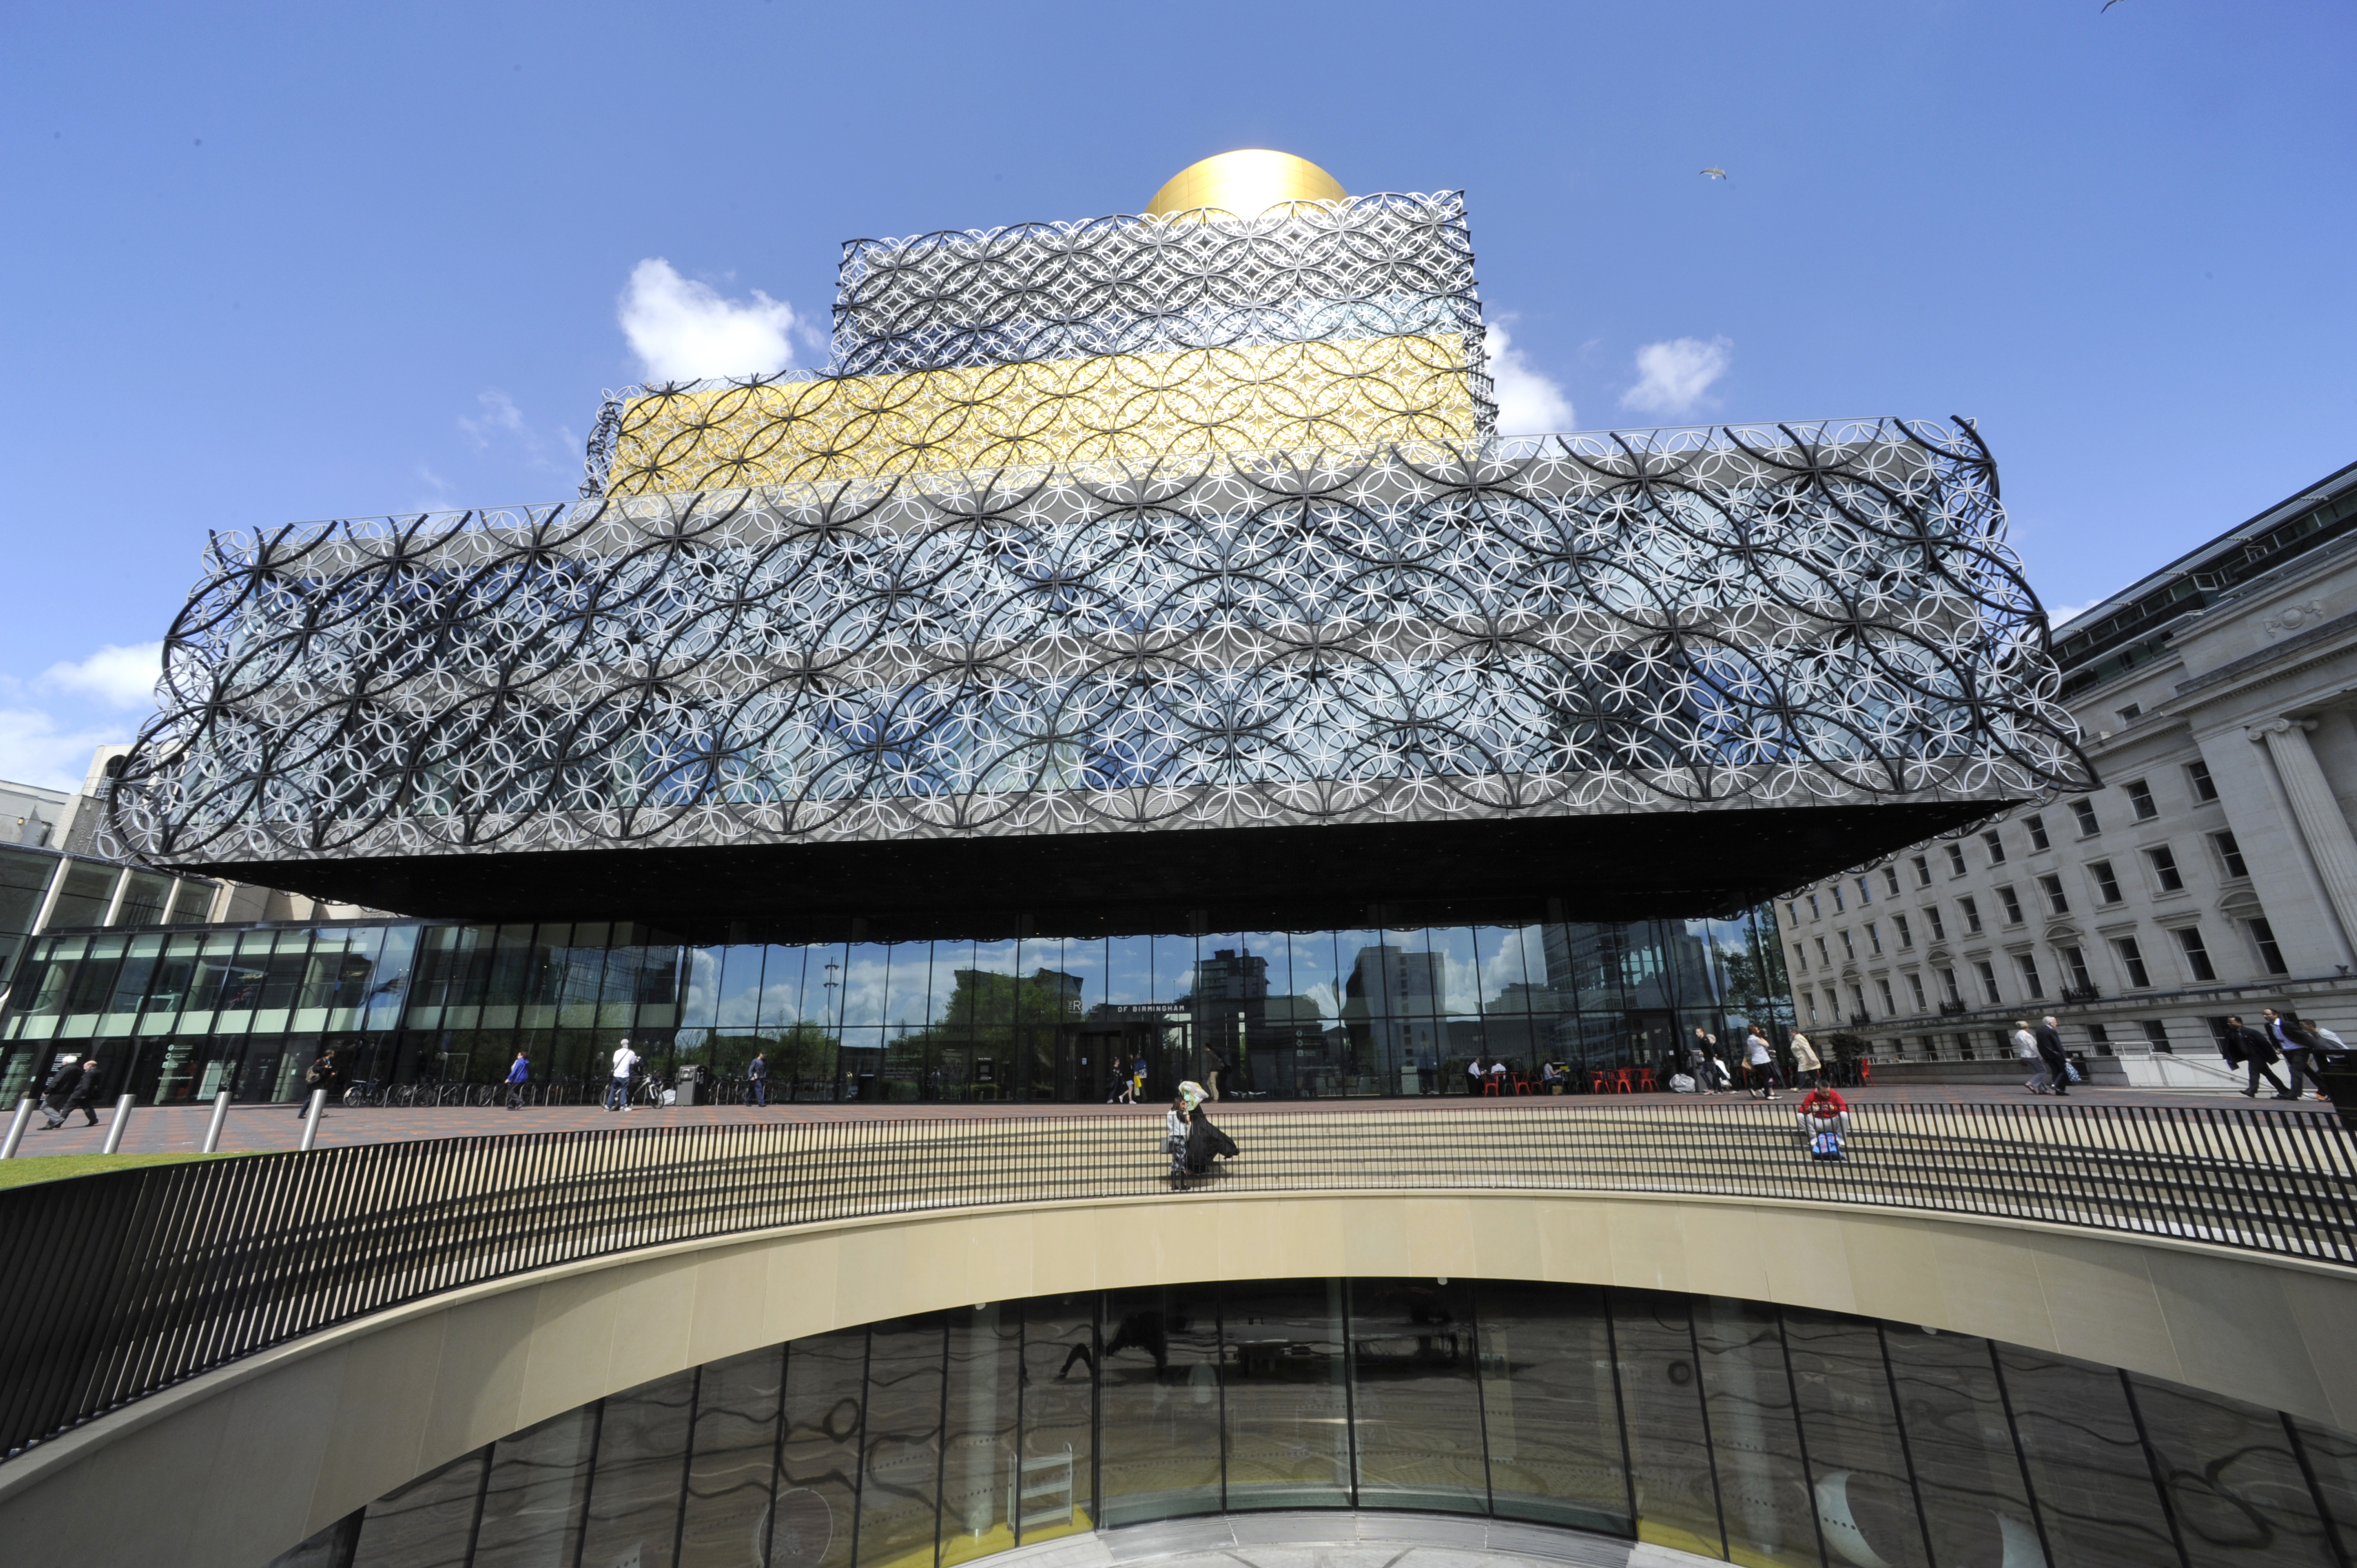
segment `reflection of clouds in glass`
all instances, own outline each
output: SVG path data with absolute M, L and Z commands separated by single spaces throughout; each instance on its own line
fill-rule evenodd
M 1481 967 L 1481 999 L 1486 1006 L 1502 997 L 1508 986 L 1522 983 L 1544 984 L 1545 966 L 1542 928 L 1532 926 L 1503 929 L 1498 949 L 1485 959 Z
M 841 1010 L 837 1015 L 846 1024 L 875 1024 L 883 1020 L 888 980 L 888 961 L 882 950 L 870 949 L 855 952 L 839 976 L 843 985 Z
M 716 1023 L 724 1027 L 753 1027 L 758 1024 L 764 952 L 760 947 L 737 947 L 723 950 Z
M 699 948 L 690 950 L 683 1022 L 689 1025 L 707 1025 L 716 1020 L 720 974 L 720 953 L 718 950 Z
M 1321 981 L 1298 993 L 1315 1004 L 1321 1017 L 1335 1018 L 1340 1016 L 1341 998 L 1333 981 Z

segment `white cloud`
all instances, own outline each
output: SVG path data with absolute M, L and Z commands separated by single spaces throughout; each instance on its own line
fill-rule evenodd
M 2059 628 L 2067 623 L 2105 601 L 2105 597 L 2093 599 L 2073 606 L 2047 606 L 2046 611 L 2050 628 Z
M 495 437 L 504 435 L 530 441 L 531 437 L 520 409 L 506 392 L 493 389 L 479 393 L 478 401 L 482 412 L 480 418 L 461 417 L 457 421 L 461 430 L 478 451 L 485 450 Z
M 1731 361 L 1732 343 L 1723 337 L 1706 340 L 1686 338 L 1646 345 L 1639 349 L 1635 360 L 1640 380 L 1621 397 L 1622 405 L 1644 413 L 1670 415 L 1686 415 L 1703 403 L 1709 387 L 1726 373 Z
M 773 372 L 792 363 L 791 334 L 797 323 L 792 307 L 755 290 L 749 304 L 728 300 L 703 283 L 682 277 L 664 258 L 649 258 L 636 265 L 618 307 L 619 322 L 651 381 L 662 381 Z
M 125 743 L 133 738 L 128 725 L 63 730 L 53 716 L 38 710 L 0 709 L 0 779 L 67 790 L 78 790 L 85 779 L 93 752 L 102 745 Z
M 1532 435 L 1567 431 L 1575 427 L 1576 418 L 1571 403 L 1555 382 L 1530 367 L 1519 350 L 1512 349 L 1507 328 L 1494 319 L 1485 327 L 1484 345 L 1498 404 L 1498 431 L 1507 435 Z
M 163 643 L 156 641 L 126 647 L 107 645 L 80 662 L 59 662 L 49 667 L 40 678 L 43 685 L 94 697 L 116 708 L 144 707 L 152 703 L 155 689 L 161 679 Z

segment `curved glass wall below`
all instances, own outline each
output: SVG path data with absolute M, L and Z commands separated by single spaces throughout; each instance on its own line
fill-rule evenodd
M 550 1419 L 417 1478 L 284 1555 L 273 1568 L 940 1568 L 1076 1532 L 1196 1515 L 1301 1509 L 1405 1509 L 1534 1521 L 1776 1568 L 2340 1567 L 2357 1537 L 2357 1437 L 2241 1402 L 2058 1355 L 1926 1328 L 1725 1298 L 1505 1281 L 1423 1278 L 1264 1281 L 1102 1292 L 979 1305 L 802 1339 L 695 1368 Z

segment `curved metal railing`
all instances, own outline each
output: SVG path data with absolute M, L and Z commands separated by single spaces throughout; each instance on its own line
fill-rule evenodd
M 7 1455 L 188 1378 L 369 1313 L 529 1271 L 673 1243 L 864 1216 L 1139 1196 L 1168 1190 L 1159 1112 L 1136 1116 L 702 1125 L 391 1143 L 137 1169 L 0 1192 L 0 1444 Z M 2357 1150 L 2330 1114 L 2061 1105 L 1876 1104 L 1855 1111 L 1846 1164 L 1813 1162 L 1787 1107 L 1582 1104 L 1253 1113 L 1230 1122 L 1243 1155 L 1205 1186 L 1221 1192 L 1478 1191 L 1643 1193 L 1786 1200 L 1982 1217 L 2190 1240 L 2274 1255 L 2357 1265 Z

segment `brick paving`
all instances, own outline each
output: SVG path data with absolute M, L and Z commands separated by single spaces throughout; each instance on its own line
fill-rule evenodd
M 594 1106 L 534 1107 L 511 1112 L 498 1108 L 327 1109 L 322 1120 L 319 1146 L 469 1136 L 608 1130 L 644 1125 L 736 1124 L 747 1122 L 813 1122 L 1115 1116 L 1159 1119 L 1162 1105 L 856 1102 L 770 1106 L 713 1105 L 608 1112 Z M 1502 1104 L 1579 1112 L 1641 1101 L 1650 1109 L 1674 1106 L 1697 1113 L 1746 1100 L 1742 1093 L 1694 1098 L 1658 1093 L 1641 1097 L 1580 1096 L 1471 1101 L 1463 1096 L 1381 1100 L 1224 1101 L 1215 1113 L 1223 1118 L 1282 1112 L 1385 1112 L 1412 1115 L 1426 1110 Z M 201 1145 L 210 1105 L 134 1109 L 122 1146 L 123 1153 L 194 1152 Z M 303 1120 L 296 1108 L 281 1104 L 231 1107 L 220 1145 L 225 1152 L 293 1150 L 299 1141 Z M 2287 1102 L 2244 1099 L 2233 1091 L 2079 1089 L 2069 1097 L 2069 1104 L 2205 1107 L 2260 1114 L 2293 1108 Z M 2017 1089 L 1962 1084 L 1842 1090 L 1854 1107 L 1889 1103 L 1952 1104 L 2049 1103 Z M 108 1106 L 95 1127 L 75 1116 L 63 1130 L 46 1132 L 37 1114 L 18 1157 L 96 1153 L 102 1148 L 113 1112 Z M 2312 1112 L 2330 1108 L 2312 1095 L 2298 1105 Z

